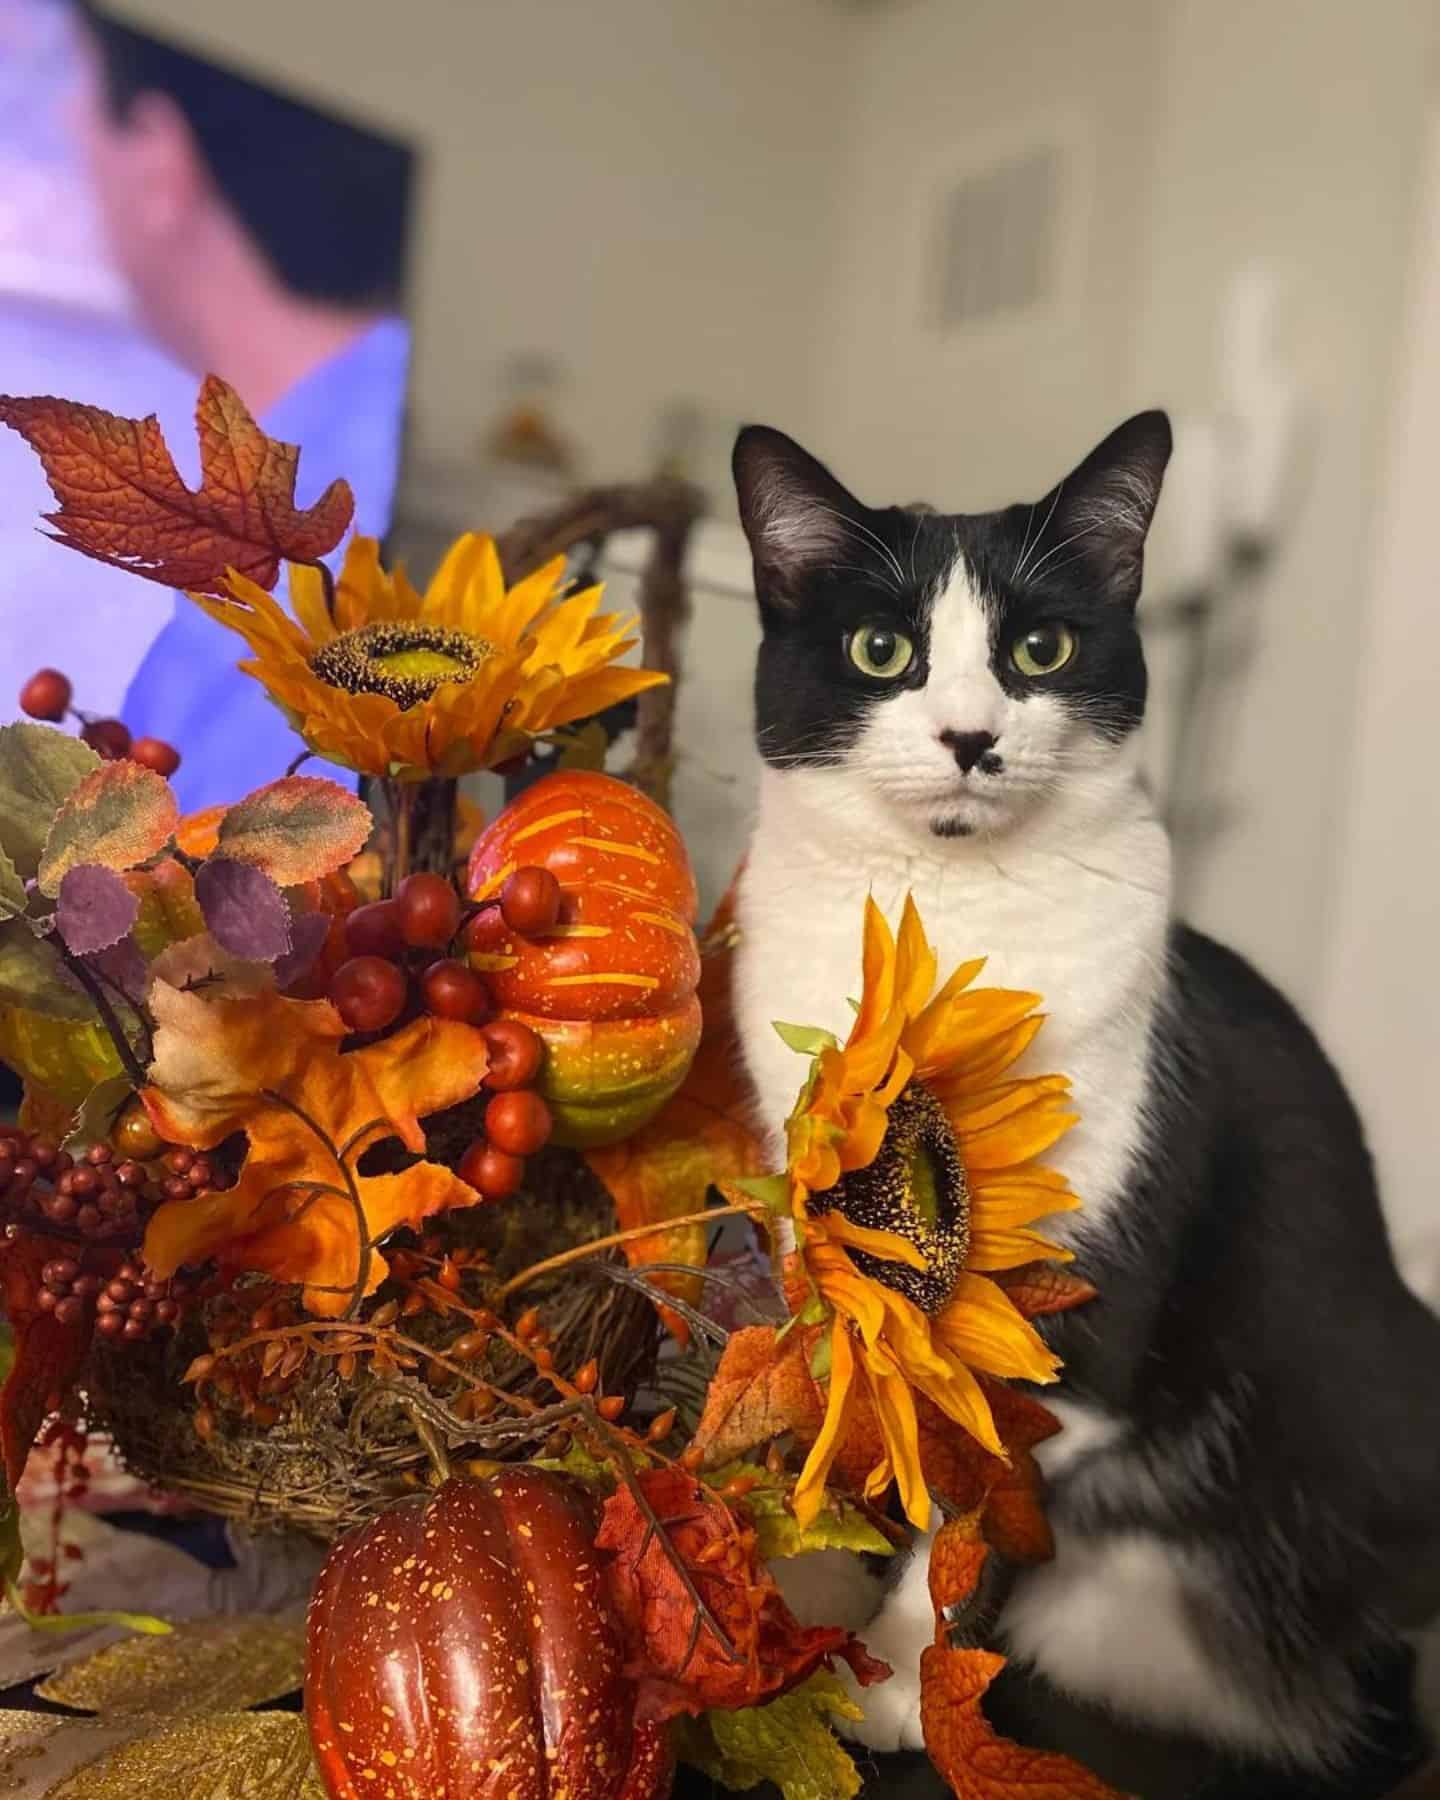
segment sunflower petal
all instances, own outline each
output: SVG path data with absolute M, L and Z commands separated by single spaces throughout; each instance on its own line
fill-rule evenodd
M 855 1364 L 849 1324 L 837 1316 L 832 1325 L 830 1338 L 831 1361 L 826 1412 L 820 1431 L 812 1445 L 794 1490 L 793 1500 L 797 1520 L 803 1530 L 813 1523 L 823 1503 L 825 1483 L 843 1441 L 846 1418 L 850 1408 L 855 1372 Z
M 1054 1381 L 1061 1363 L 996 1282 L 974 1273 L 961 1273 L 949 1303 L 931 1322 L 935 1338 L 967 1367 L 1001 1377 L 1043 1382 Z

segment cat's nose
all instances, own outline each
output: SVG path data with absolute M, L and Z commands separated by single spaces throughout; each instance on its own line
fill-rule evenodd
M 963 731 L 945 730 L 940 735 L 940 742 L 950 749 L 960 770 L 968 775 L 978 764 L 984 773 L 994 773 L 998 768 L 1001 760 L 992 753 L 997 739 L 992 733 L 985 731 Z

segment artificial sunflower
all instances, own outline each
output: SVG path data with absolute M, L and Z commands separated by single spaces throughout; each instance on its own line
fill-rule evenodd
M 820 1364 L 828 1357 L 828 1397 L 824 1421 L 796 1487 L 796 1512 L 803 1525 L 816 1515 L 853 1406 L 865 1394 L 873 1405 L 885 1451 L 865 1484 L 872 1497 L 896 1481 L 907 1516 L 922 1530 L 929 1524 L 930 1504 L 920 1460 L 914 1393 L 922 1393 L 994 1455 L 1006 1455 L 976 1372 L 1043 1383 L 1056 1379 L 1058 1361 L 992 1276 L 1033 1260 L 1068 1255 L 1030 1228 L 1040 1219 L 1079 1204 L 1061 1173 L 1038 1161 L 1076 1121 L 1064 1076 L 1006 1077 L 1044 1022 L 1034 993 L 972 987 L 984 959 L 961 965 L 934 996 L 936 960 L 912 901 L 907 898 L 897 941 L 873 900 L 866 905 L 862 995 L 847 1043 L 817 1033 L 811 1073 L 788 1125 L 788 1185 L 797 1243 L 794 1271 L 830 1318 Z
M 213 619 L 242 635 L 255 655 L 239 666 L 262 683 L 312 751 L 368 775 L 407 779 L 458 775 L 508 759 L 541 732 L 590 716 L 667 679 L 663 674 L 615 664 L 634 644 L 634 617 L 599 613 L 599 586 L 559 598 L 565 560 L 558 557 L 507 590 L 493 539 L 468 533 L 452 546 L 423 596 L 399 569 L 383 570 L 376 539 L 352 538 L 334 591 L 333 614 L 319 567 L 292 563 L 289 573 L 293 620 L 269 593 L 239 573 L 229 574 L 229 599 L 190 595 Z

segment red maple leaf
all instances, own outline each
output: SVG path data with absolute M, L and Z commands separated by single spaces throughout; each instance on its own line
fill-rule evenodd
M 639 1684 L 639 1718 L 659 1721 L 679 1714 L 754 1706 L 792 1688 L 836 1655 L 848 1661 L 862 1684 L 885 1678 L 891 1672 L 840 1627 L 803 1628 L 788 1609 L 772 1576 L 758 1558 L 754 1532 L 744 1527 L 718 1498 L 680 1470 L 660 1468 L 636 1476 L 645 1504 L 623 1485 L 607 1501 L 596 1543 L 611 1554 L 606 1573 L 611 1601 L 628 1639 L 631 1669 Z
M 195 411 L 203 481 L 196 492 L 184 486 L 154 415 L 136 421 L 59 397 L 0 397 L 0 421 L 19 432 L 39 454 L 60 510 L 45 516 L 59 541 L 91 557 L 171 586 L 224 597 L 226 569 L 233 568 L 267 590 L 276 585 L 282 560 L 315 562 L 338 544 L 353 514 L 353 497 L 346 481 L 334 479 L 313 506 L 301 510 L 294 501 L 300 448 L 267 437 L 226 382 L 211 374 L 201 386 Z

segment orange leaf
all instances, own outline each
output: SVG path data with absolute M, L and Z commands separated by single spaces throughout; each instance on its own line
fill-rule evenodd
M 487 1066 L 481 1033 L 460 1022 L 422 1018 L 364 1049 L 340 1054 L 344 1027 L 328 1003 L 288 1000 L 270 991 L 212 1002 L 156 982 L 151 1001 L 158 1022 L 151 1082 L 141 1098 L 166 1138 L 210 1149 L 238 1129 L 249 1139 L 246 1160 L 234 1187 L 162 1205 L 148 1224 L 145 1256 L 160 1275 L 210 1259 L 305 1284 L 305 1304 L 313 1313 L 333 1317 L 379 1285 L 387 1270 L 375 1248 L 388 1232 L 443 1210 L 477 1204 L 476 1192 L 447 1169 L 424 1160 L 391 1175 L 361 1175 L 357 1166 L 365 1150 L 396 1136 L 412 1151 L 424 1151 L 420 1117 L 456 1104 L 476 1092 Z
M 90 1346 L 94 1326 L 88 1315 L 69 1325 L 37 1306 L 42 1270 L 47 1261 L 71 1255 L 71 1245 L 25 1233 L 0 1239 L 0 1307 L 13 1335 L 13 1361 L 0 1392 L 0 1446 L 5 1484 L 13 1495 L 40 1424 L 74 1382 Z
M 1073 1760 L 1052 1752 L 1031 1750 L 996 1735 L 981 1709 L 984 1694 L 1004 1664 L 1004 1657 L 980 1650 L 953 1649 L 937 1644 L 924 1650 L 921 1660 L 921 1719 L 927 1752 L 958 1800 L 1121 1800 L 1125 1798 Z
M 776 1327 L 747 1327 L 731 1334 L 706 1394 L 706 1405 L 691 1446 L 703 1450 L 708 1467 L 727 1463 L 775 1437 L 791 1432 L 804 1442 L 814 1440 L 824 1418 L 824 1400 L 810 1370 L 810 1359 L 823 1327 L 795 1328 L 777 1343 Z
M 218 843 L 219 829 L 229 808 L 225 805 L 215 805 L 182 817 L 176 831 L 176 842 L 179 849 L 190 857 L 203 858 L 214 852 Z
M 1027 1318 L 1053 1315 L 1098 1298 L 1098 1290 L 1088 1281 L 1055 1264 L 1039 1260 L 1014 1269 L 997 1271 L 990 1277 L 1003 1287 L 1019 1311 Z
M 623 1229 L 684 1216 L 702 1209 L 710 1186 L 765 1172 L 767 1159 L 750 1115 L 750 1096 L 743 1078 L 731 998 L 733 890 L 723 898 L 705 935 L 698 994 L 704 1022 L 701 1041 L 685 1081 L 652 1121 L 624 1142 L 586 1152 L 588 1164 L 612 1196 Z M 706 1228 L 695 1225 L 634 1240 L 624 1245 L 628 1261 L 638 1267 L 654 1262 L 680 1262 L 699 1267 L 705 1262 Z M 655 1281 L 693 1303 L 698 1296 L 698 1282 L 664 1274 Z M 689 1333 L 671 1316 L 670 1324 L 684 1340 Z
M 936 1534 L 931 1545 L 928 1567 L 929 1590 L 938 1623 L 950 1609 L 962 1608 L 976 1589 L 989 1550 L 981 1534 L 978 1514 L 973 1512 L 948 1519 Z
M 1044 1562 L 1054 1556 L 1054 1537 L 1042 1504 L 1043 1483 L 1038 1464 L 1028 1451 L 1015 1452 L 1011 1468 L 1003 1472 L 992 1488 L 984 1512 L 984 1537 L 991 1547 L 1007 1559 L 1024 1564 Z
M 172 858 L 166 858 L 151 868 L 130 871 L 124 878 L 126 885 L 139 901 L 140 909 L 132 934 L 148 962 L 170 945 L 203 932 L 205 928 L 203 916 L 195 899 L 193 879 L 186 868 Z
M 612 1553 L 605 1572 L 610 1599 L 627 1638 L 631 1670 L 639 1679 L 638 1717 L 650 1721 L 717 1708 L 732 1709 L 756 1705 L 796 1686 L 836 1655 L 849 1661 L 862 1684 L 888 1675 L 842 1627 L 802 1627 L 790 1612 L 770 1572 L 759 1559 L 753 1533 L 744 1532 L 727 1507 L 679 1469 L 663 1468 L 641 1472 L 636 1479 L 645 1501 L 643 1508 L 629 1486 L 620 1486 L 606 1503 L 596 1546 Z M 710 1612 L 707 1620 L 696 1607 L 696 1592 Z
M 198 492 L 189 490 L 179 476 L 155 416 L 129 420 L 97 408 L 53 397 L 0 397 L 0 420 L 24 436 L 40 456 L 60 511 L 45 515 L 59 541 L 91 557 L 172 586 L 224 597 L 226 572 L 230 567 L 269 590 L 278 578 L 281 561 L 315 561 L 336 547 L 351 519 L 354 498 L 344 480 L 333 480 L 313 506 L 298 510 L 294 496 L 300 449 L 266 437 L 227 383 L 210 374 L 201 385 L 196 411 L 202 478 Z

